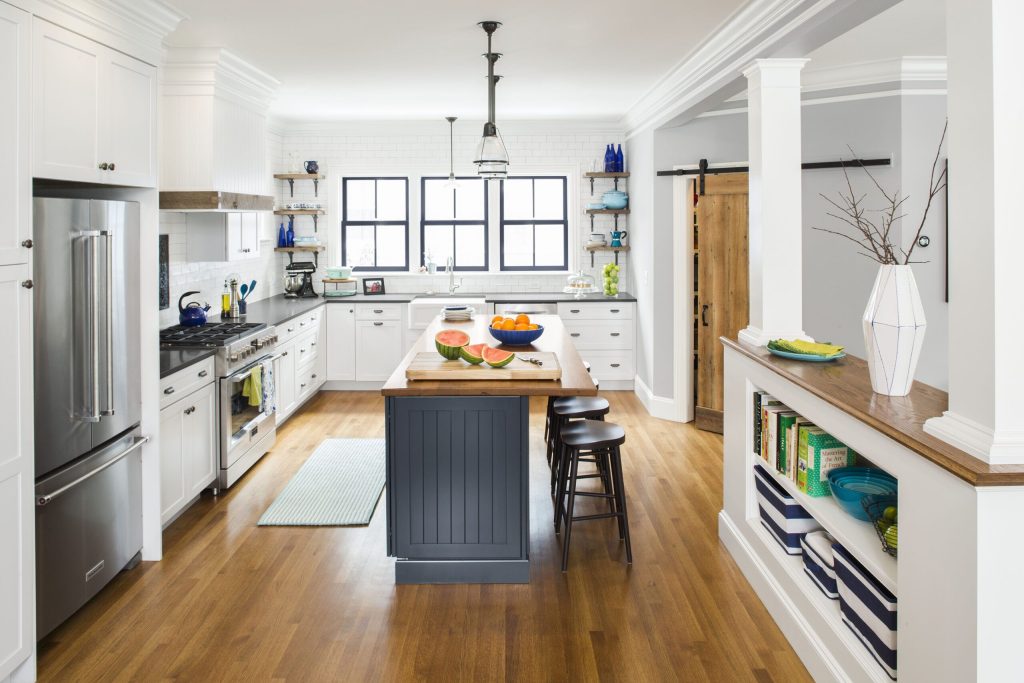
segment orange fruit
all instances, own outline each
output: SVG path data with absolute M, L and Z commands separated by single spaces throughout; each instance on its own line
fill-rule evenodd
M 500 324 L 504 319 L 502 315 L 497 315 L 492 318 L 491 323 L 492 327 L 496 325 L 496 324 Z
M 510 319 L 505 319 L 501 325 L 501 329 L 508 331 L 515 330 L 516 325 L 514 320 Z
M 528 315 L 524 314 L 518 314 L 515 319 L 515 324 L 520 325 L 530 325 L 530 319 Z
M 529 325 L 525 324 L 516 324 L 515 326 L 515 330 L 520 331 L 525 331 L 529 330 Z
M 537 330 L 539 329 L 539 325 L 537 324 L 530 324 L 527 326 L 529 330 Z

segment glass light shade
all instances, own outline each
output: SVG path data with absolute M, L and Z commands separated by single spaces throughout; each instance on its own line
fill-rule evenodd
M 487 177 L 503 177 L 507 176 L 508 154 L 500 135 L 495 131 L 496 135 L 483 135 L 477 148 L 475 163 L 478 167 L 478 174 Z

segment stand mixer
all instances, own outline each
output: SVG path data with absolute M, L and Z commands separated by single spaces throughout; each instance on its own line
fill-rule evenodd
M 285 298 L 318 298 L 313 286 L 312 274 L 316 271 L 316 266 L 311 262 L 293 262 L 286 266 L 284 280 Z

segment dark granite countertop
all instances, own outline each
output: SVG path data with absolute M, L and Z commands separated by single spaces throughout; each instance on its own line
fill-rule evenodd
M 575 295 L 558 292 L 532 292 L 528 293 L 505 293 L 484 295 L 487 303 L 546 303 L 569 302 L 637 302 L 636 297 L 626 292 L 621 292 L 616 296 L 607 296 L 601 293 L 584 294 L 577 299 Z
M 215 353 L 215 349 L 160 349 L 160 378 L 162 379 L 178 371 L 188 367 L 205 359 L 212 357 Z

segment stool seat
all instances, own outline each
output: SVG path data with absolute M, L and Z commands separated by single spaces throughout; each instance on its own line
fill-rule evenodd
M 594 420 L 582 420 L 563 427 L 559 435 L 564 445 L 577 449 L 592 450 L 609 448 L 623 444 L 625 440 L 625 431 L 619 426 L 612 423 Z
M 567 397 L 556 399 L 552 407 L 553 413 L 559 417 L 568 418 L 577 418 L 595 417 L 609 413 L 610 407 L 608 400 L 602 397 L 580 396 L 578 397 Z

